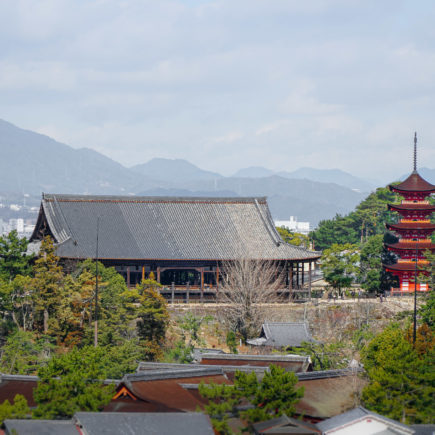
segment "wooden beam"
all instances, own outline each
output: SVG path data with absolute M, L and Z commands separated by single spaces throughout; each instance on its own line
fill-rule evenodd
M 309 274 L 308 279 L 309 279 L 308 283 L 309 295 L 309 299 L 311 302 L 311 297 L 312 297 L 311 293 L 312 289 L 312 263 L 310 260 L 309 265 Z

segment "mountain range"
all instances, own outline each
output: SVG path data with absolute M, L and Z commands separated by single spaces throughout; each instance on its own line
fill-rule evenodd
M 128 168 L 96 151 L 87 148 L 75 149 L 41 134 L 19 128 L 5 121 L 0 120 L 0 196 L 29 194 L 37 202 L 42 192 L 58 193 L 132 195 L 189 196 L 267 196 L 273 217 L 277 219 L 288 219 L 291 214 L 302 221 L 310 221 L 314 226 L 321 220 L 351 211 L 375 186 L 369 182 L 337 169 L 325 170 L 302 168 L 293 172 L 274 172 L 262 167 L 242 169 L 230 177 L 202 169 L 185 160 L 156 158 L 144 163 Z

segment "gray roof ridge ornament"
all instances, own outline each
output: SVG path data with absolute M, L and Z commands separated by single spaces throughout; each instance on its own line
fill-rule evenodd
M 254 198 L 255 205 L 257 210 L 264 225 L 270 236 L 276 245 L 276 246 L 280 246 L 281 243 L 280 242 L 272 232 L 269 225 L 264 217 L 259 204 L 257 198 Z
M 414 169 L 413 167 L 414 172 L 417 172 L 417 132 L 415 132 L 414 139 Z

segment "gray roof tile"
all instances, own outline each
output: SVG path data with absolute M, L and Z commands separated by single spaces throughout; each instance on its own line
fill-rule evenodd
M 248 343 L 254 345 L 261 345 L 278 347 L 289 346 L 300 346 L 302 342 L 314 342 L 308 329 L 308 325 L 304 322 L 275 322 L 271 323 L 265 322 L 262 327 L 262 331 L 260 339 L 248 340 Z
M 61 257 L 80 258 L 95 258 L 97 217 L 100 217 L 99 232 L 99 256 L 103 259 L 224 260 L 244 258 L 286 260 L 305 260 L 318 258 L 320 254 L 284 242 L 275 229 L 265 198 L 223 198 L 99 196 L 44 194 L 39 218 L 31 241 L 38 240 L 40 225 L 45 218 L 58 246 L 57 251 Z
M 175 413 L 170 412 L 166 413 L 117 413 L 105 412 L 101 413 L 79 412 L 75 414 L 74 418 L 79 424 L 83 425 L 87 435 L 129 434 L 132 435 L 140 434 L 161 435 L 187 434 L 194 435 L 213 435 L 214 433 L 210 422 L 206 415 L 201 413 L 191 413 L 187 412 Z

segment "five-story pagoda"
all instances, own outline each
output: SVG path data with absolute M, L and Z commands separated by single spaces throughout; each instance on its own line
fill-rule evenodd
M 418 274 L 428 275 L 429 272 L 422 270 L 428 263 L 424 255 L 425 250 L 435 251 L 435 244 L 431 241 L 431 236 L 435 229 L 435 224 L 431 223 L 430 217 L 435 210 L 435 205 L 431 205 L 428 200 L 431 194 L 435 192 L 435 186 L 423 179 L 417 171 L 417 137 L 415 133 L 414 140 L 414 169 L 410 176 L 402 183 L 389 186 L 390 190 L 399 194 L 404 198 L 400 204 L 389 204 L 388 209 L 399 213 L 400 217 L 398 224 L 386 224 L 388 229 L 395 232 L 400 238 L 396 244 L 386 244 L 386 248 L 400 256 L 396 264 L 384 265 L 385 270 L 399 277 L 400 292 L 427 291 L 429 287 L 424 283 L 418 283 Z

